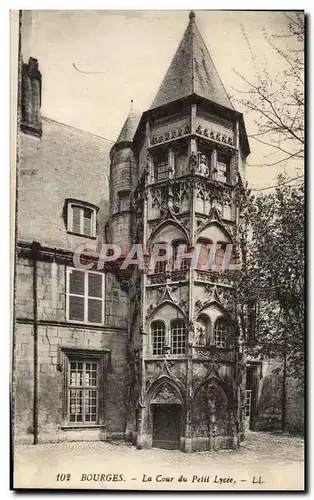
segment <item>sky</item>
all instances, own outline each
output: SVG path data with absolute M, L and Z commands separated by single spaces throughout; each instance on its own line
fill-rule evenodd
M 47 117 L 96 134 L 115 141 L 130 109 L 130 101 L 134 101 L 133 105 L 139 112 L 148 109 L 169 66 L 188 23 L 189 11 L 108 11 L 34 10 L 27 13 L 28 22 L 23 35 L 22 50 L 25 62 L 30 55 L 38 59 L 43 79 L 42 114 Z M 196 11 L 196 22 L 217 68 L 228 94 L 237 95 L 237 89 L 244 89 L 243 83 L 234 70 L 249 79 L 260 69 L 266 65 L 270 76 L 277 74 L 280 61 L 271 51 L 263 32 L 264 27 L 270 35 L 280 34 L 288 23 L 282 12 L 264 11 Z M 248 167 L 248 179 L 250 187 L 259 189 L 275 184 L 277 174 L 283 171 L 283 164 L 276 167 Z M 250 141 L 252 152 L 247 161 L 251 165 L 265 163 L 264 155 L 270 152 L 255 141 Z M 251 116 L 244 114 L 248 134 L 257 132 Z M 287 172 L 292 177 L 296 174 L 295 165 L 291 164 Z M 239 105 L 235 104 L 236 109 L 243 111 Z M 79 70 L 74 69 L 73 62 Z

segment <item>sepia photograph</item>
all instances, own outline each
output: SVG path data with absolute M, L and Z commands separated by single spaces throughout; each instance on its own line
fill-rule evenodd
M 10 375 L 11 428 L 11 490 L 243 491 L 305 491 L 304 467 L 305 409 L 305 147 L 305 54 L 306 16 L 304 10 L 194 10 L 14 10 L 10 11 L 11 138 L 11 233 L 12 317 Z

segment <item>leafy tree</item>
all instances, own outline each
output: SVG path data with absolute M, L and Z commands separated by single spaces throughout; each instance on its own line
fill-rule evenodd
M 305 294 L 304 257 L 304 185 L 288 186 L 284 177 L 278 176 L 278 185 L 272 193 L 249 196 L 246 214 L 252 228 L 252 239 L 247 245 L 247 262 L 242 273 L 242 279 L 239 283 L 238 295 L 242 304 L 240 316 L 243 329 L 248 345 L 248 353 L 261 359 L 268 358 L 279 358 L 283 360 L 283 392 L 282 425 L 284 431 L 285 423 L 286 378 L 289 373 L 298 379 L 302 388 L 304 369 L 304 298 Z

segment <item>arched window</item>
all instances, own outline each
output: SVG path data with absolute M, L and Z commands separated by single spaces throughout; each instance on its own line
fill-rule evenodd
M 195 344 L 198 346 L 204 346 L 210 344 L 211 328 L 211 323 L 209 317 L 205 315 L 201 314 L 198 318 L 196 323 L 195 334 Z
M 227 247 L 228 243 L 224 242 L 218 241 L 216 245 L 217 245 L 215 252 L 215 265 L 217 270 L 222 270 L 225 265 L 226 267 L 226 259 L 225 261 Z
M 225 320 L 218 318 L 216 322 L 214 332 L 214 340 L 216 347 L 222 348 L 226 348 L 227 346 L 227 339 L 228 327 Z
M 155 259 L 157 260 L 156 262 L 152 262 L 153 268 L 152 272 L 155 273 L 165 273 L 168 261 L 166 260 L 159 260 Z M 165 246 L 167 243 L 163 241 L 161 241 L 156 243 L 156 245 L 161 245 L 158 250 L 158 257 L 161 257 L 165 256 L 167 252 Z M 153 251 L 154 247 L 152 247 Z
M 151 327 L 152 341 L 153 353 L 154 355 L 158 355 L 163 354 L 163 350 L 165 343 L 165 327 L 163 323 L 161 322 L 154 322 Z
M 172 242 L 173 251 L 172 256 L 172 269 L 175 270 L 179 270 L 176 265 L 176 261 L 178 256 L 178 249 L 180 245 L 184 245 L 184 253 L 189 253 L 189 248 L 185 241 L 183 240 L 177 240 Z M 191 262 L 191 258 L 181 259 L 180 270 L 184 270 L 189 269 Z
M 212 240 L 206 239 L 199 239 L 197 242 L 197 247 L 201 247 L 198 254 L 198 258 L 196 266 L 197 269 L 210 270 L 212 269 L 213 260 L 213 250 L 214 248 Z
M 171 354 L 184 354 L 186 350 L 186 329 L 185 324 L 183 320 L 176 320 L 171 322 Z
M 234 244 L 223 242 L 217 242 L 217 247 L 215 251 L 215 265 L 217 270 L 228 270 L 229 265 L 233 265 L 239 263 L 239 252 L 237 252 L 236 245 Z

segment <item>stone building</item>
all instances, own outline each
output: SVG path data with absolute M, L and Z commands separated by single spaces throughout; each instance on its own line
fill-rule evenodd
M 245 198 L 246 160 L 250 150 L 242 114 L 234 109 L 195 22 L 195 14 L 191 12 L 185 33 L 150 109 L 141 114 L 132 109 L 115 143 L 41 116 L 41 73 L 36 59 L 23 60 L 23 46 L 20 52 L 19 71 L 16 238 L 13 352 L 13 428 L 15 443 L 126 438 L 141 448 L 154 446 L 188 451 L 236 447 L 257 413 L 258 400 L 268 365 L 252 360 L 246 363 L 234 289 L 238 266 L 244 261 L 241 244 L 245 235 L 243 207 Z M 123 259 L 134 243 L 141 245 L 145 262 L 150 261 L 155 244 L 171 248 L 171 258 L 157 261 L 153 268 L 133 266 L 123 269 Z M 104 242 L 120 244 L 121 257 L 114 265 L 100 267 L 98 259 Z M 95 248 L 93 252 L 85 252 L 82 267 L 75 265 L 73 253 L 81 244 Z M 197 247 L 200 253 L 197 262 L 189 257 Z M 204 268 L 211 258 L 215 267 Z

